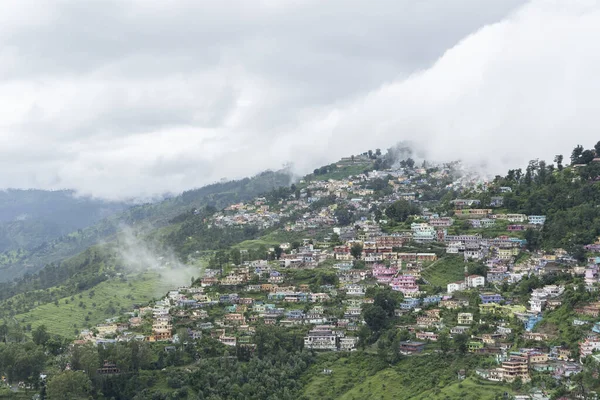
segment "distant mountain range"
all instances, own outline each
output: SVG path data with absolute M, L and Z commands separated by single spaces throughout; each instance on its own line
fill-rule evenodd
M 0 252 L 20 249 L 29 250 L 47 242 L 69 233 L 89 226 L 103 219 L 126 209 L 132 205 L 124 202 L 113 202 L 87 197 L 77 197 L 73 191 L 64 190 L 58 191 L 8 189 L 0 192 Z
M 250 178 L 212 184 L 154 203 L 135 205 L 122 202 L 111 202 L 95 199 L 75 196 L 73 191 L 11 190 L 0 191 L 0 282 L 10 281 L 26 274 L 34 274 L 49 263 L 56 262 L 76 254 L 93 245 L 112 236 L 124 225 L 134 226 L 138 229 L 149 229 L 167 225 L 170 220 L 183 213 L 208 205 L 221 208 L 233 203 L 251 199 L 274 188 L 290 185 L 291 177 L 287 170 L 280 171 L 267 171 Z

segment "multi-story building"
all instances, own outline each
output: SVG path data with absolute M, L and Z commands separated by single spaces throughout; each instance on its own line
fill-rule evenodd
M 304 344 L 305 348 L 309 349 L 318 350 L 338 350 L 338 338 L 336 334 L 330 329 L 326 329 L 318 327 L 315 327 L 315 329 L 311 330 L 305 338 L 304 336 Z

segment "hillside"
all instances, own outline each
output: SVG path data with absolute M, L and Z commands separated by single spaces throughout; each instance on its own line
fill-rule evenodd
M 14 248 L 0 253 L 0 281 L 10 281 L 26 274 L 34 274 L 46 265 L 72 256 L 101 241 L 108 239 L 124 226 L 133 226 L 137 229 L 148 230 L 168 225 L 170 220 L 181 214 L 197 208 L 208 206 L 220 208 L 233 203 L 250 199 L 274 188 L 289 184 L 290 178 L 286 171 L 276 172 L 268 171 L 251 178 L 213 184 L 198 189 L 187 191 L 179 195 L 159 202 L 133 206 L 108 216 L 91 220 L 89 215 L 82 219 L 80 225 L 71 229 L 64 229 L 52 238 L 47 238 L 39 243 L 31 242 L 29 246 Z M 67 222 L 76 218 L 79 210 L 76 206 L 67 202 L 63 205 L 60 200 L 55 200 L 58 204 L 49 210 L 64 209 L 67 216 L 62 215 Z M 27 207 L 9 207 L 4 215 L 8 216 L 27 209 Z M 12 241 L 17 240 L 24 231 L 18 235 L 11 231 Z M 13 224 L 27 225 L 28 221 L 21 221 Z M 9 230 L 10 223 L 5 225 L 0 224 L 0 231 L 4 225 Z M 74 212 L 69 213 L 69 207 L 73 208 Z M 59 220 L 62 214 L 55 217 Z
M 595 377 L 600 371 L 594 351 L 600 349 L 597 311 L 600 306 L 600 243 L 594 243 L 596 223 L 595 199 L 600 190 L 594 161 L 556 167 L 532 162 L 524 174 L 512 172 L 488 182 L 459 174 L 457 164 L 416 163 L 411 158 L 385 163 L 366 157 L 330 165 L 300 179 L 297 184 L 280 186 L 241 201 L 213 206 L 205 198 L 167 220 L 160 218 L 178 207 L 165 203 L 163 212 L 149 212 L 146 229 L 126 229 L 109 240 L 2 287 L 0 300 L 6 344 L 0 344 L 0 371 L 10 373 L 9 379 L 35 379 L 30 370 L 10 369 L 16 353 L 25 346 L 52 354 L 42 365 L 50 375 L 49 388 L 77 373 L 82 384 L 74 386 L 90 395 L 120 398 L 303 399 L 498 399 L 519 395 L 587 397 L 600 388 Z M 104 376 L 102 360 L 107 360 L 110 373 Z M 67 359 L 75 372 L 64 369 Z M 22 365 L 36 364 L 31 358 Z
M 29 250 L 76 230 L 92 225 L 101 220 L 129 208 L 130 204 L 119 202 L 111 202 L 85 197 L 76 196 L 74 192 L 68 191 L 20 190 L 11 189 L 0 191 L 0 252 L 22 249 Z

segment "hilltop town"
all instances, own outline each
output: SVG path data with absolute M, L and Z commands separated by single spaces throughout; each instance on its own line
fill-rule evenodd
M 221 210 L 193 210 L 191 214 L 209 229 L 234 230 L 257 229 L 269 239 L 243 241 L 208 255 L 201 276 L 189 285 L 171 288 L 163 297 L 82 331 L 73 345 L 107 346 L 123 342 L 163 343 L 167 354 L 181 351 L 181 345 L 208 339 L 247 355 L 264 354 L 264 328 L 288 331 L 299 337 L 303 351 L 344 353 L 377 351 L 382 358 L 409 357 L 450 353 L 476 356 L 473 366 L 459 370 L 458 381 L 468 378 L 509 385 L 518 398 L 545 398 L 577 388 L 587 364 L 600 363 L 600 331 L 598 294 L 600 239 L 586 245 L 568 249 L 542 245 L 540 237 L 548 220 L 546 215 L 513 212 L 506 200 L 513 202 L 522 182 L 499 178 L 488 180 L 459 172 L 459 164 L 416 163 L 410 158 L 386 166 L 379 151 L 346 158 L 320 169 L 289 186 L 245 202 L 234 203 Z M 581 164 L 575 162 L 569 174 L 596 166 L 596 158 Z M 547 171 L 539 166 L 527 171 L 535 179 L 542 173 L 568 173 L 565 169 Z M 112 359 L 97 372 L 110 375 L 120 371 Z M 199 252 L 187 251 L 190 259 Z

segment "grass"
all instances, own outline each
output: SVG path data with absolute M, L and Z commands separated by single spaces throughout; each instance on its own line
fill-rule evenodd
M 322 181 L 331 179 L 335 180 L 339 180 L 347 178 L 351 176 L 362 174 L 366 170 L 372 169 L 372 162 L 361 162 L 359 163 L 335 168 L 331 171 L 325 174 L 321 175 L 310 175 L 310 181 Z
M 422 270 L 422 277 L 432 285 L 445 287 L 449 283 L 461 280 L 464 276 L 464 269 L 465 263 L 461 256 L 447 255 Z
M 492 399 L 507 392 L 512 392 L 508 386 L 501 384 L 484 381 L 472 376 L 462 381 L 458 380 L 456 373 L 457 369 L 466 368 L 469 374 L 473 376 L 473 370 L 479 359 L 475 357 L 456 357 L 440 358 L 435 355 L 427 355 L 406 357 L 394 366 L 384 364 L 374 356 L 353 354 L 336 358 L 323 356 L 319 362 L 309 371 L 304 393 L 305 398 L 352 400 L 418 399 L 462 399 L 467 400 Z M 326 375 L 321 372 L 325 368 L 332 370 L 332 374 Z
M 57 334 L 65 337 L 72 338 L 83 328 L 94 326 L 108 318 L 114 317 L 131 310 L 134 304 L 144 304 L 157 297 L 163 296 L 168 290 L 173 288 L 173 284 L 156 273 L 148 272 L 134 276 L 130 276 L 125 280 L 118 278 L 102 282 L 92 289 L 84 291 L 78 295 L 71 297 L 64 297 L 58 301 L 58 306 L 53 303 L 41 305 L 23 314 L 15 315 L 16 320 L 23 325 L 31 324 L 32 330 L 41 325 L 45 325 L 50 333 Z
M 289 242 L 300 241 L 300 243 L 303 238 L 312 237 L 306 233 L 302 232 L 288 232 L 280 230 L 276 230 L 265 235 L 257 239 L 249 240 L 244 241 L 232 247 L 232 248 L 243 249 L 250 249 L 257 248 L 261 246 L 270 247 L 278 245 L 282 243 Z
M 338 354 L 330 353 L 325 353 L 320 356 L 319 362 L 310 368 L 305 377 L 306 383 L 304 386 L 304 397 L 311 399 L 333 399 L 337 398 L 342 394 L 352 389 L 357 383 L 362 382 L 383 367 L 382 362 L 375 356 L 370 356 L 365 354 L 355 353 L 341 358 Z M 323 369 L 329 369 L 333 372 L 330 374 L 322 374 Z

